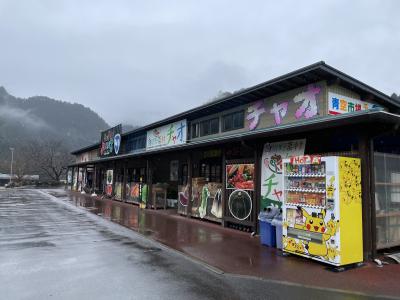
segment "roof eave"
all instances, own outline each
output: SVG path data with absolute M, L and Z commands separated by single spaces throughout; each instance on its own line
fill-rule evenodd
M 126 159 L 136 157 L 145 156 L 161 152 L 165 152 L 189 149 L 200 146 L 201 147 L 216 144 L 220 144 L 237 140 L 246 139 L 254 139 L 260 137 L 276 136 L 308 131 L 315 130 L 316 125 L 320 129 L 336 127 L 368 122 L 379 121 L 392 124 L 400 124 L 400 115 L 398 115 L 386 112 L 380 109 L 374 109 L 367 111 L 362 111 L 340 115 L 316 118 L 299 122 L 292 123 L 284 125 L 260 129 L 243 133 L 239 133 L 222 137 L 218 137 L 199 141 L 194 141 L 182 145 L 157 149 L 125 154 L 117 156 L 102 158 L 92 161 L 72 164 L 68 167 L 92 164 L 122 159 Z

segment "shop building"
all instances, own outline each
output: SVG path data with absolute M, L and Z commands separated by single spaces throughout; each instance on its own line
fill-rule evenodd
M 126 133 L 121 133 L 121 126 L 114 127 L 102 133 L 100 142 L 75 151 L 76 162 L 68 167 L 68 186 L 73 190 L 102 195 L 150 209 L 173 208 L 181 215 L 218 223 L 222 226 L 250 232 L 257 231 L 257 215 L 265 206 L 281 206 L 283 194 L 281 179 L 282 173 L 282 159 L 295 155 L 345 156 L 359 158 L 361 162 L 362 233 L 364 260 L 372 257 L 381 249 L 400 246 L 400 146 L 399 134 L 400 116 L 400 104 L 388 96 L 324 63 L 319 62 L 223 98 Z

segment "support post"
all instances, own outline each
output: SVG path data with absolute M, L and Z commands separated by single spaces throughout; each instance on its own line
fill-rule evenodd
M 226 227 L 225 217 L 226 203 L 226 198 L 225 200 L 226 194 L 226 149 L 223 145 L 222 150 L 222 171 L 221 169 L 222 175 L 222 188 L 221 195 L 222 215 L 222 226 L 225 227 Z
M 97 179 L 97 171 L 96 164 L 94 164 L 93 167 L 93 181 L 92 196 L 95 196 L 96 195 Z
M 114 159 L 113 164 L 113 176 L 112 189 L 111 198 L 114 198 L 115 194 L 115 190 L 116 174 L 116 162 Z
M 84 170 L 83 168 L 83 173 L 82 180 L 85 184 L 84 186 L 82 183 L 82 189 L 84 193 L 85 191 L 85 190 L 87 182 L 87 166 L 86 164 Z
M 127 175 L 127 163 L 128 162 L 124 161 L 123 170 L 123 182 L 122 193 L 122 197 L 121 197 L 123 202 L 126 202 L 126 191 Z
M 146 208 L 148 208 L 150 204 L 150 208 L 151 206 L 150 202 L 152 199 L 152 176 L 151 163 L 149 159 L 146 159 L 147 182 L 148 190 L 147 197 Z
M 73 188 L 73 184 L 74 174 L 74 167 L 72 167 L 71 170 L 71 183 L 69 184 L 70 186 L 70 190 L 74 189 Z
M 262 146 L 257 143 L 255 146 L 254 152 L 255 180 L 254 182 L 255 186 L 255 202 L 253 214 L 253 219 L 255 223 L 253 231 L 258 232 L 259 228 L 257 220 L 259 219 L 257 217 L 260 210 L 261 196 L 261 166 Z
M 71 186 L 71 190 L 74 190 L 75 186 L 74 185 L 74 179 L 76 171 L 75 172 L 76 168 L 75 165 L 72 169 L 72 179 Z
M 372 228 L 372 220 L 375 216 L 375 212 L 372 211 L 372 204 L 374 201 L 374 195 L 371 194 L 371 184 L 372 180 L 371 175 L 371 170 L 373 167 L 371 163 L 372 161 L 371 155 L 369 138 L 366 133 L 361 133 L 359 136 L 359 153 L 361 161 L 361 174 L 362 196 L 362 211 L 363 233 L 363 252 L 364 260 L 371 259 L 373 252 L 373 243 L 372 241 L 374 228 Z
M 187 212 L 186 216 L 189 217 L 191 217 L 192 205 L 192 186 L 193 168 L 192 154 L 190 151 L 187 159 L 188 169 L 187 184 L 189 188 L 189 192 L 188 190 L 189 195 L 188 200 L 188 204 L 186 207 Z
M 82 178 L 80 178 L 80 172 L 80 168 L 78 165 L 77 172 L 77 191 L 81 191 L 82 184 L 81 182 L 80 187 L 79 189 L 79 184 L 80 180 L 79 182 L 80 179 L 82 180 Z
M 373 260 L 376 257 L 377 253 L 377 241 L 376 212 L 375 191 L 375 174 L 374 145 L 374 139 L 370 137 L 369 141 L 370 167 L 370 194 L 372 199 L 371 204 L 371 237 L 372 251 L 371 255 Z

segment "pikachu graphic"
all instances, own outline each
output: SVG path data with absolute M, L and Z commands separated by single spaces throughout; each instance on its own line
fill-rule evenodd
M 335 180 L 335 176 L 331 176 L 329 180 L 329 184 L 327 186 L 326 191 L 327 199 L 334 199 L 335 188 L 334 184 Z
M 303 242 L 295 242 L 297 241 L 293 238 L 291 238 L 284 236 L 283 239 L 283 248 L 288 251 L 293 252 L 301 253 L 305 253 L 305 248 Z
M 326 260 L 334 262 L 336 258 L 336 257 L 340 255 L 340 251 L 338 250 L 337 246 L 328 245 L 327 248 L 327 255 L 324 257 Z
M 299 229 L 322 234 L 322 242 L 318 242 L 310 241 L 305 244 L 305 248 L 310 255 L 324 257 L 328 255 L 328 250 L 326 242 L 334 235 L 336 234 L 337 227 L 334 221 L 330 222 L 328 226 L 325 221 L 326 210 L 322 209 L 320 213 L 315 213 L 315 212 L 310 215 L 305 209 L 301 207 L 302 212 L 305 219 L 304 225 L 300 225 L 294 226 Z

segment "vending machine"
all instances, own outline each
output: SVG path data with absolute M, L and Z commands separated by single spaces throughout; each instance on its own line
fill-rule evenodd
M 342 266 L 362 262 L 363 258 L 361 187 L 361 179 L 360 160 L 356 158 L 342 157 L 333 157 L 310 156 L 294 156 L 283 161 L 284 190 L 283 211 L 283 251 L 299 255 L 337 266 Z

